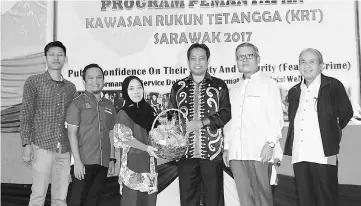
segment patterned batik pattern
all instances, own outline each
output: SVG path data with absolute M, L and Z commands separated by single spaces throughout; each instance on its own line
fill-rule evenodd
M 114 147 L 123 149 L 120 164 L 119 182 L 120 186 L 120 194 L 122 194 L 122 190 L 123 184 L 131 189 L 150 194 L 157 192 L 157 174 L 155 168 L 155 162 L 154 157 L 150 157 L 150 173 L 137 173 L 133 171 L 127 167 L 127 161 L 128 153 L 131 147 L 123 142 L 128 141 L 134 139 L 133 133 L 131 129 L 123 124 L 116 124 L 114 127 Z
M 198 84 L 191 80 L 186 79 L 186 80 L 178 82 L 176 93 L 177 106 L 181 111 L 185 113 L 189 121 L 196 119 L 196 120 L 200 120 L 205 117 L 211 116 L 219 111 L 220 94 L 222 87 L 214 85 L 207 81 L 203 81 Z M 192 158 L 213 159 L 222 151 L 223 141 L 221 129 L 213 129 L 208 126 L 196 131 L 189 133 L 189 139 L 190 145 L 185 158 Z

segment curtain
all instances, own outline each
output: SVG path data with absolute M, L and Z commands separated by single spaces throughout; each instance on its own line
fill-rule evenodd
M 38 74 L 45 71 L 45 64 L 43 61 L 43 49 L 46 44 L 48 22 L 48 11 L 47 7 L 49 3 L 45 1 L 2 1 L 1 20 L 1 132 L 19 132 L 19 109 L 22 99 L 23 86 L 25 81 L 30 75 Z

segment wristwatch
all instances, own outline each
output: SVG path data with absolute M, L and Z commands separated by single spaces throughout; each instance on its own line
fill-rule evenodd
M 274 148 L 275 147 L 275 143 L 271 142 L 268 142 L 268 145 L 272 148 Z
M 114 165 L 117 161 L 117 159 L 116 158 L 110 158 L 109 160 L 114 162 Z

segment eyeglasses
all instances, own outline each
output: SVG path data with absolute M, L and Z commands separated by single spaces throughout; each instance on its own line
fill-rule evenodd
M 257 56 L 254 54 L 244 54 L 246 55 L 241 55 L 237 57 L 237 60 L 242 61 L 245 59 L 249 59 L 247 60 L 252 59 Z

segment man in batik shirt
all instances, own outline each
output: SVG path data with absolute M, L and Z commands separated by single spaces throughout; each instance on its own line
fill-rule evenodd
M 190 72 L 189 76 L 176 82 L 172 87 L 170 98 L 170 107 L 179 109 L 186 114 L 189 121 L 187 124 L 187 130 L 189 132 L 189 147 L 186 155 L 178 163 L 178 168 L 180 187 L 180 198 L 182 206 L 194 206 L 198 205 L 199 200 L 196 194 L 201 182 L 204 187 L 204 193 L 205 205 L 210 206 L 224 206 L 223 187 L 223 166 L 222 162 L 223 144 L 223 135 L 222 128 L 231 118 L 231 108 L 227 86 L 225 82 L 219 78 L 213 77 L 207 72 L 210 54 L 209 48 L 204 44 L 194 43 L 188 50 L 187 55 Z

